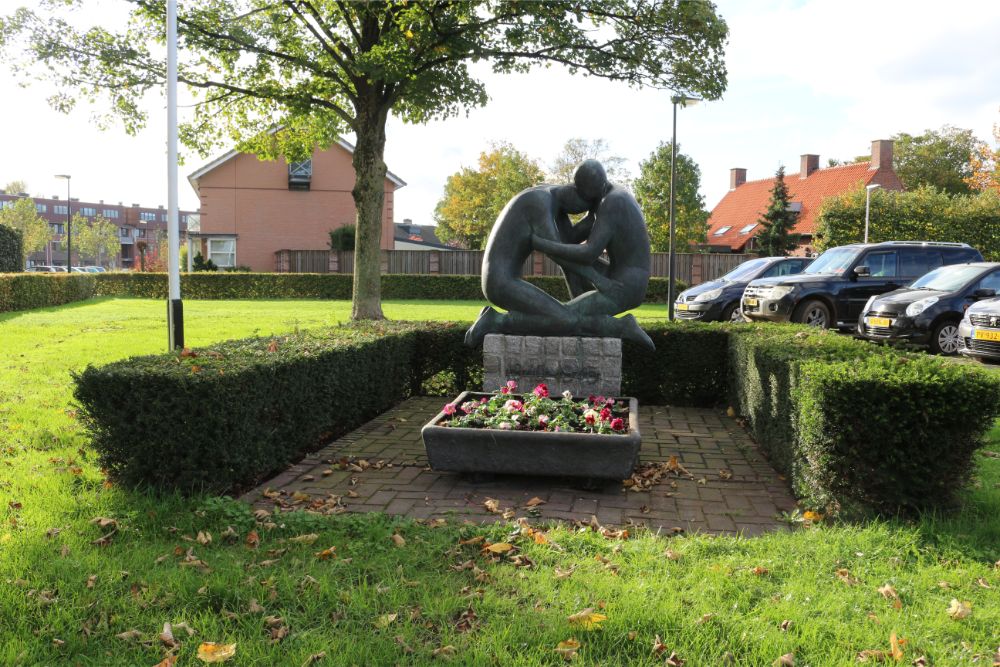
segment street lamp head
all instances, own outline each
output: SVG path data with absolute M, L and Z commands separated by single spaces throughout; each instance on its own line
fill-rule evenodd
M 700 98 L 692 97 L 684 95 L 675 95 L 671 97 L 672 103 L 684 107 L 692 106 L 704 100 Z
M 881 186 L 882 185 L 873 183 L 866 186 L 866 190 L 870 191 L 881 187 Z
M 55 175 L 55 178 L 60 179 L 69 180 L 71 179 L 71 175 L 65 174 L 59 174 Z

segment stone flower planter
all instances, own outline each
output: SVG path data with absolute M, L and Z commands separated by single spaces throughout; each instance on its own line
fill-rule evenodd
M 580 477 L 584 478 L 621 480 L 629 477 L 638 461 L 641 442 L 638 424 L 638 399 L 616 397 L 616 401 L 629 402 L 628 434 L 563 433 L 540 431 L 509 431 L 494 429 L 438 426 L 446 416 L 443 410 L 421 429 L 421 433 L 431 468 L 439 471 Z M 487 394 L 467 391 L 454 400 L 456 404 L 491 396 Z

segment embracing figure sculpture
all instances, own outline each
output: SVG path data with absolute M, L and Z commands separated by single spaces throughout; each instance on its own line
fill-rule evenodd
M 499 215 L 487 242 L 482 269 L 482 291 L 491 304 L 508 311 L 504 314 L 487 305 L 464 337 L 467 345 L 477 347 L 488 333 L 548 336 L 614 337 L 634 341 L 653 350 L 653 343 L 631 314 L 619 319 L 613 316 L 642 304 L 650 272 L 650 249 L 647 229 L 637 202 L 628 191 L 610 183 L 600 162 L 588 159 L 576 169 L 573 185 L 543 185 L 526 189 L 511 199 Z M 534 249 L 546 253 L 563 268 L 572 299 L 564 304 L 522 277 L 523 265 Z M 568 215 L 588 213 L 580 222 L 573 224 Z

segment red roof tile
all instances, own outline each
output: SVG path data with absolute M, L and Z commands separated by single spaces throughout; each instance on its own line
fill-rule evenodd
M 794 229 L 796 233 L 811 234 L 815 232 L 818 213 L 823 199 L 870 183 L 874 181 L 889 189 L 903 189 L 895 173 L 870 168 L 869 161 L 840 166 L 818 169 L 802 180 L 797 172 L 784 175 L 789 194 L 789 201 L 801 204 L 798 221 Z M 761 229 L 759 225 L 747 229 L 756 223 L 766 210 L 770 201 L 770 192 L 775 179 L 771 178 L 749 181 L 728 192 L 713 210 L 709 219 L 708 243 L 714 245 L 727 245 L 735 251 L 739 250 Z M 728 227 L 721 235 L 717 232 Z

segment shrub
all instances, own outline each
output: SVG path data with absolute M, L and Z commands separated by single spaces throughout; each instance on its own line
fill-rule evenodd
M 356 229 L 355 225 L 351 224 L 340 227 L 329 231 L 329 246 L 332 251 L 355 251 Z
M 91 298 L 97 295 L 97 274 L 80 274 L 17 273 L 0 275 L 0 312 L 14 311 L 55 306 Z
M 23 255 L 23 247 L 22 236 L 19 230 L 0 224 L 0 273 L 13 273 L 23 271 L 24 264 Z
M 665 322 L 643 326 L 657 348 L 651 351 L 625 340 L 623 347 L 622 390 L 623 395 L 639 397 L 643 403 L 709 407 L 719 404 L 725 398 L 728 379 L 728 365 L 727 352 L 729 337 L 729 327 L 716 323 Z
M 211 259 L 206 260 L 199 251 L 192 260 L 192 268 L 194 272 L 218 271 L 218 268 Z

